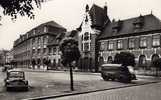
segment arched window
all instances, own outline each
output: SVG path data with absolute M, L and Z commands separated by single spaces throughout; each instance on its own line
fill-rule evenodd
M 139 67 L 141 67 L 145 68 L 147 65 L 147 63 L 145 55 L 140 55 L 139 60 Z
M 112 56 L 109 56 L 108 59 L 108 63 L 112 63 L 113 61 Z
M 159 55 L 157 54 L 153 54 L 151 60 L 152 62 L 156 60 L 157 59 L 159 59 Z

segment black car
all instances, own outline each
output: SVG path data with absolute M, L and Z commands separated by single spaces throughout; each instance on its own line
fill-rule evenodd
M 117 81 L 128 83 L 132 81 L 130 80 L 136 80 L 136 76 L 132 67 L 128 66 L 125 66 L 127 67 L 120 65 L 122 64 L 103 64 L 101 67 L 101 75 L 102 77 L 105 81 L 110 80 L 119 80 Z
M 25 75 L 24 71 L 10 70 L 8 71 L 7 72 L 7 76 L 5 80 L 4 79 L 6 90 L 12 90 L 10 89 L 14 90 L 12 89 L 17 90 L 21 90 L 19 89 L 24 90 L 28 90 L 29 87 L 28 82 L 29 81 L 25 80 Z

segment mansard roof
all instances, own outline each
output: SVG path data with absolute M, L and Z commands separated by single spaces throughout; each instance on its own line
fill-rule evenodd
M 114 26 L 118 25 L 118 21 L 112 22 L 110 24 L 106 25 L 103 31 L 102 30 L 102 34 L 97 38 L 100 39 L 107 39 L 109 38 L 122 36 L 129 35 L 139 35 L 139 34 L 147 32 L 160 30 L 161 32 L 161 21 L 156 17 L 152 14 L 148 14 L 148 15 L 141 16 L 133 18 L 122 20 L 121 21 L 121 25 L 120 29 L 116 32 L 115 33 L 113 29 L 115 28 Z M 137 29 L 135 27 L 136 23 L 137 24 L 141 23 L 140 24 L 142 23 L 142 27 Z

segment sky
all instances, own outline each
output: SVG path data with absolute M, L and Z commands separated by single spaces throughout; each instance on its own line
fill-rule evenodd
M 0 49 L 11 49 L 13 46 L 13 42 L 17 39 L 18 39 L 21 34 L 25 34 L 26 32 L 39 25 L 48 21 L 52 20 L 56 22 L 64 27 L 69 31 L 73 29 L 76 29 L 80 25 L 82 20 L 85 13 L 85 8 L 86 4 L 88 4 L 90 8 L 93 4 L 99 5 L 97 6 L 103 7 L 107 2 L 108 10 L 108 15 L 111 20 L 114 19 L 116 20 L 121 19 L 121 20 L 139 16 L 141 14 L 143 15 L 150 14 L 152 11 L 153 15 L 154 15 L 160 19 L 161 19 L 161 0 L 50 0 L 47 2 L 43 3 L 41 9 L 35 8 L 34 12 L 35 14 L 35 18 L 34 20 L 30 20 L 29 18 L 20 16 L 15 20 L 17 21 L 12 21 L 10 17 L 6 16 L 2 16 L 2 18 L 0 22 L 2 25 L 0 25 Z M 2 15 L 1 8 L 0 9 L 0 15 Z

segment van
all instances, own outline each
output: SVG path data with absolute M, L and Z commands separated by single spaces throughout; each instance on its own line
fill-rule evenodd
M 136 76 L 134 72 L 133 67 L 129 66 L 123 66 L 120 64 L 102 64 L 101 69 L 101 74 L 102 78 L 106 81 L 111 80 L 115 81 L 113 80 L 119 80 L 117 81 L 128 83 L 132 81 L 130 80 L 136 80 Z

